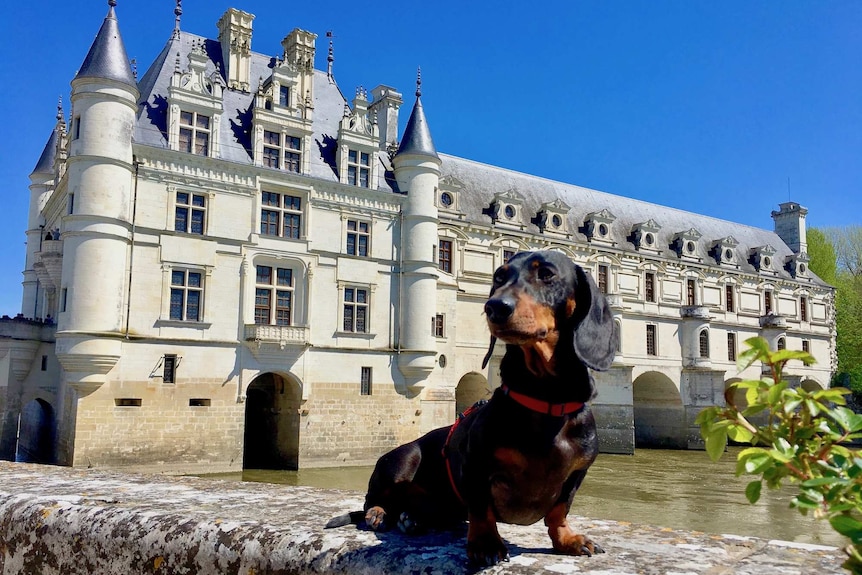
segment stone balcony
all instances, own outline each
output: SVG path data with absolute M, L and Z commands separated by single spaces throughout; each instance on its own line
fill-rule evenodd
M 771 328 L 786 329 L 787 325 L 787 317 L 772 313 L 771 313 L 760 317 L 759 323 L 761 328 Z
M 680 316 L 684 319 L 694 319 L 706 321 L 710 320 L 709 308 L 707 306 L 699 305 L 691 305 L 689 306 L 684 306 L 680 308 Z
M 309 328 L 305 326 L 286 326 L 268 325 L 246 324 L 244 328 L 244 340 L 251 351 L 259 359 L 270 356 L 276 357 L 286 352 L 301 353 L 309 346 Z

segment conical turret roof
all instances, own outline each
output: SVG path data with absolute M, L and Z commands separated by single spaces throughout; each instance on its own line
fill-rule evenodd
M 413 108 L 398 149 L 397 154 L 416 154 L 429 156 L 439 160 L 430 132 L 421 101 L 421 72 L 417 70 L 417 78 L 416 101 Z
M 56 155 L 58 135 L 58 131 L 56 127 L 52 132 L 41 154 L 37 163 L 32 172 L 32 174 L 49 174 L 53 173 L 55 159 Z
M 108 13 L 86 57 L 77 74 L 75 79 L 87 77 L 111 79 L 131 86 L 136 88 L 136 82 L 130 66 L 129 61 L 120 32 L 114 9 L 116 1 L 110 0 Z

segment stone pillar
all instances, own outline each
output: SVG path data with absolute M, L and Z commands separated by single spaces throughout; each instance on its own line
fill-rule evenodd
M 632 366 L 615 363 L 610 369 L 604 372 L 593 372 L 598 395 L 591 405 L 597 424 L 600 452 L 607 453 L 633 454 L 635 446 L 634 437 L 634 424 Z
M 689 368 L 682 370 L 680 382 L 681 395 L 683 402 L 685 421 L 688 430 L 687 439 L 688 449 L 704 449 L 704 441 L 700 434 L 700 426 L 695 423 L 696 418 L 704 408 L 717 405 L 721 406 L 725 405 L 724 393 L 725 371 L 708 369 Z

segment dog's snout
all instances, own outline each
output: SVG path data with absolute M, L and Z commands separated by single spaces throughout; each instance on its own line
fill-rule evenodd
M 503 298 L 497 298 L 489 300 L 485 305 L 485 312 L 487 317 L 490 322 L 497 324 L 503 323 L 509 319 L 513 314 L 515 309 L 515 300 L 505 297 Z

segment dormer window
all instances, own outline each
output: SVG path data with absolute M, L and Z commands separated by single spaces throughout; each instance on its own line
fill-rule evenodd
M 671 244 L 671 248 L 675 251 L 679 258 L 697 261 L 700 259 L 697 253 L 697 245 L 703 234 L 692 228 L 685 231 L 679 232 L 675 235 Z
M 773 258 L 776 252 L 776 250 L 769 245 L 753 248 L 750 261 L 759 272 L 774 272 L 773 263 Z
M 460 191 L 464 189 L 463 183 L 451 176 L 445 176 L 440 179 L 437 194 L 437 207 L 446 212 L 456 212 L 459 208 L 459 197 Z
M 611 226 L 617 217 L 606 208 L 600 211 L 587 214 L 583 231 L 590 241 L 598 241 L 604 243 L 613 243 L 611 235 Z
M 532 221 L 539 229 L 543 233 L 557 234 L 563 236 L 568 236 L 567 219 L 567 214 L 570 209 L 570 207 L 558 199 L 555 201 L 543 204 L 536 216 Z
M 351 185 L 368 188 L 369 187 L 370 177 L 370 154 L 367 152 L 362 152 L 355 150 L 349 150 L 347 164 L 347 183 Z
M 656 253 L 660 252 L 657 237 L 661 227 L 654 220 L 650 219 L 645 222 L 635 224 L 632 229 L 631 241 L 639 251 L 646 251 Z
M 738 245 L 738 241 L 730 235 L 714 242 L 713 246 L 710 253 L 718 264 L 730 265 L 735 266 L 736 264 L 735 249 Z
M 800 254 L 796 254 L 787 257 L 785 264 L 785 268 L 794 278 L 807 277 L 808 273 L 808 264 L 810 259 L 806 253 L 801 253 Z
M 519 193 L 514 190 L 509 191 L 497 194 L 490 206 L 482 212 L 491 217 L 495 224 L 519 230 L 523 230 L 525 226 L 523 223 L 522 214 L 523 198 Z
M 211 117 L 207 115 L 186 111 L 180 111 L 180 117 L 179 140 L 179 150 L 183 152 L 196 154 L 197 155 L 208 156 L 210 148 Z
M 290 87 L 283 85 L 279 87 L 279 105 L 283 107 L 290 107 Z

